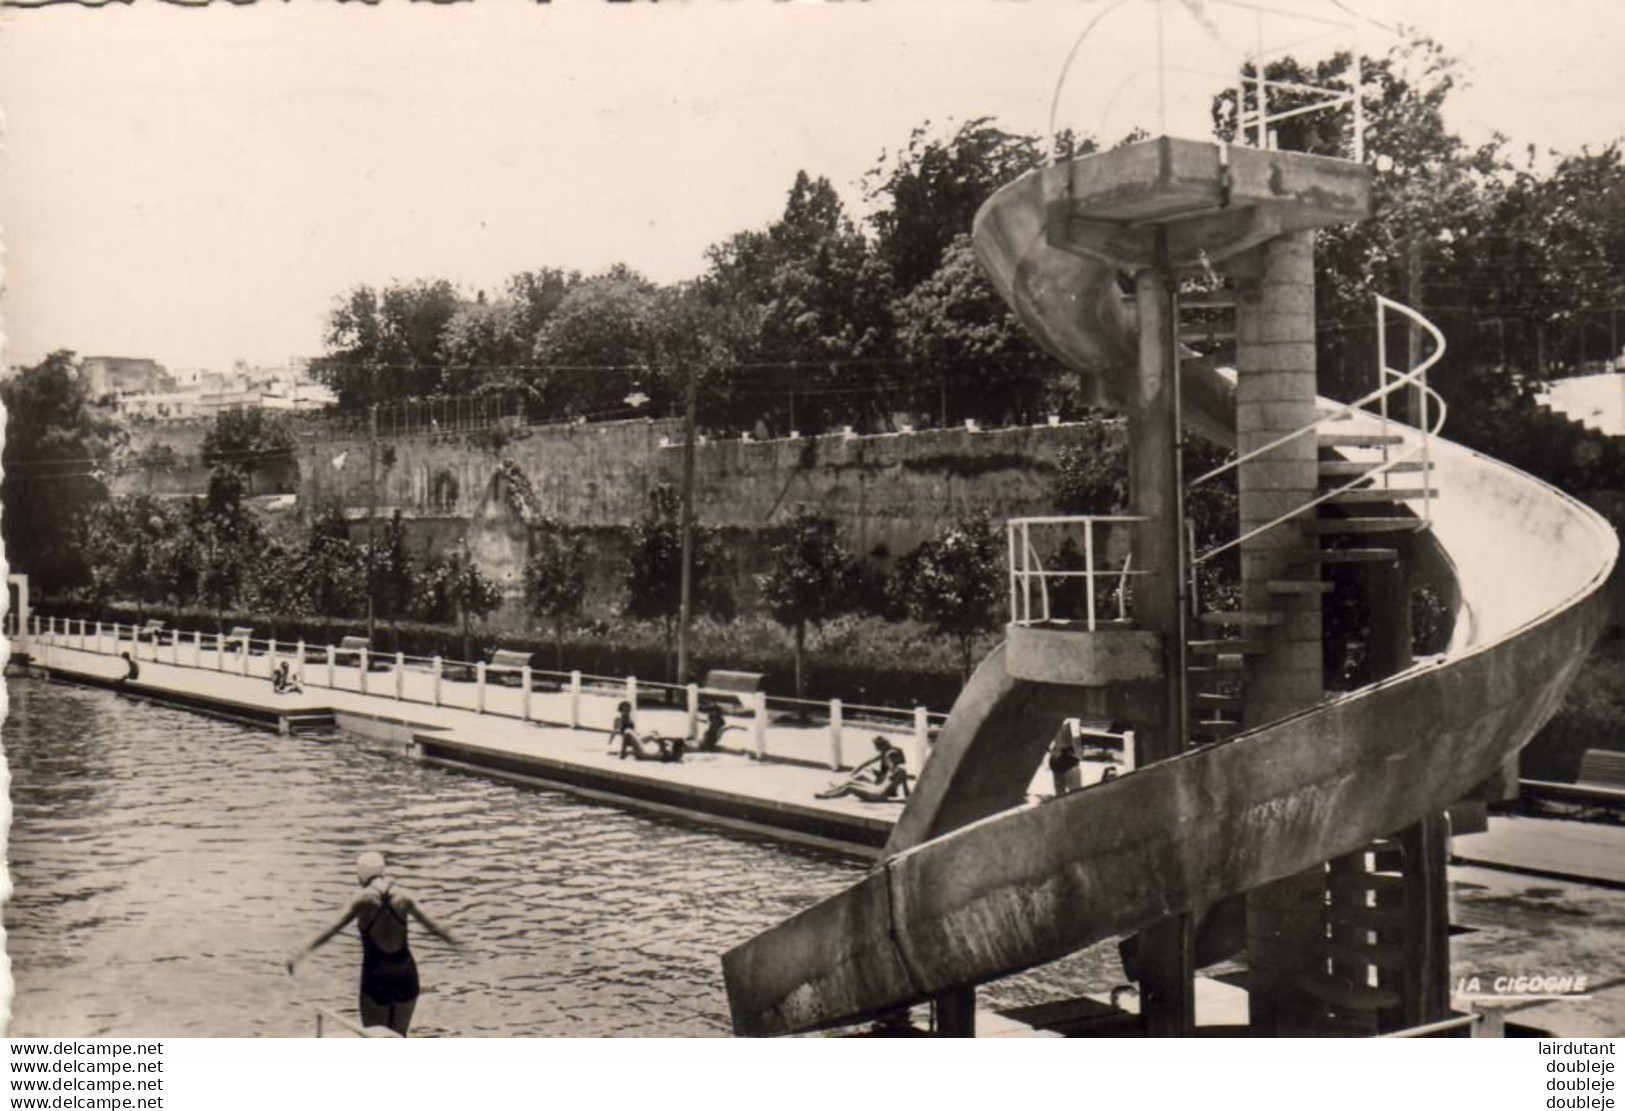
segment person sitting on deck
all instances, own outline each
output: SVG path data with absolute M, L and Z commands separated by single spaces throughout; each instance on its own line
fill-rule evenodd
M 889 770 L 886 764 L 888 754 L 898 750 L 883 736 L 877 735 L 871 740 L 876 754 L 850 771 L 846 783 L 870 786 L 881 784 L 886 780 Z
M 700 751 L 713 752 L 719 748 L 721 735 L 729 729 L 742 727 L 728 724 L 720 706 L 713 702 L 708 705 L 706 716 L 706 727 L 698 747 Z
M 629 701 L 623 701 L 618 704 L 616 716 L 609 732 L 610 745 L 614 746 L 619 740 L 622 755 L 625 756 L 627 739 L 637 740 L 637 736 L 632 707 Z
M 817 795 L 819 799 L 831 799 L 853 797 L 865 802 L 904 801 L 908 797 L 910 776 L 906 768 L 906 758 L 902 750 L 888 745 L 888 750 L 880 757 L 879 772 L 876 782 L 870 783 L 854 777 Z
M 129 653 L 120 653 L 126 668 L 125 674 L 115 679 L 116 685 L 122 687 L 127 683 L 139 679 L 140 669 L 138 664 Z
M 293 694 L 302 693 L 302 687 L 291 675 L 289 662 L 285 660 L 273 671 L 271 679 L 274 694 Z
M 337 921 L 286 961 L 286 970 L 291 977 L 298 963 L 341 931 L 351 920 L 357 921 L 362 943 L 362 967 L 359 998 L 360 1016 L 364 1027 L 386 1026 L 403 1037 L 407 1035 L 419 992 L 418 971 L 408 943 L 408 920 L 415 917 L 430 933 L 458 949 L 461 943 L 433 920 L 386 875 L 383 854 L 368 850 L 357 857 L 355 874 L 362 889 Z

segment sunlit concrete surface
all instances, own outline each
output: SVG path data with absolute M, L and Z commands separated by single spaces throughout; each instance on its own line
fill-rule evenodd
M 1549 408 L 1587 427 L 1614 436 L 1625 434 L 1625 373 L 1582 376 L 1555 381 L 1545 388 L 1542 399 Z

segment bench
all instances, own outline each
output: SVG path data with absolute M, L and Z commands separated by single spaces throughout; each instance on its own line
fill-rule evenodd
M 701 691 L 702 699 L 707 698 L 717 703 L 730 702 L 740 711 L 749 711 L 754 704 L 753 696 L 763 690 L 765 676 L 760 673 L 726 670 L 712 670 L 707 673 Z
M 1579 786 L 1591 788 L 1603 788 L 1608 790 L 1625 792 L 1625 752 L 1600 749 L 1588 749 L 1583 753 L 1577 778 Z
M 156 644 L 169 644 L 173 635 L 167 631 L 165 621 L 153 619 L 147 621 L 136 633 L 136 640 L 141 641 L 149 641 Z
M 532 657 L 531 653 L 523 651 L 497 649 L 490 653 L 486 669 L 487 680 L 504 685 L 522 686 L 524 669 L 528 668 Z
M 222 639 L 220 647 L 222 652 L 241 651 L 248 652 L 253 632 L 252 627 L 233 627 L 226 636 Z

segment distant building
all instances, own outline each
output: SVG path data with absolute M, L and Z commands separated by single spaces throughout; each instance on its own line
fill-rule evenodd
M 109 396 L 117 397 L 134 394 L 166 392 L 175 389 L 175 383 L 166 370 L 153 359 L 106 356 L 90 356 L 80 362 L 80 376 L 92 398 L 99 399 Z
M 188 385 L 183 389 L 175 389 L 172 382 L 168 389 L 120 394 L 116 402 L 118 410 L 124 415 L 156 420 L 198 418 L 210 418 L 220 411 L 239 408 L 256 408 L 280 411 L 310 411 L 324 409 L 336 401 L 335 395 L 325 386 L 312 382 L 296 368 L 252 368 L 239 359 L 231 372 L 192 370 L 181 375 Z

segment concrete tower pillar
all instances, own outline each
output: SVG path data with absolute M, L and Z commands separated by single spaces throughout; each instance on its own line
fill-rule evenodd
M 1260 246 L 1238 265 L 1237 344 L 1237 445 L 1240 455 L 1255 450 L 1315 421 L 1317 392 L 1312 231 L 1284 235 Z M 1276 720 L 1321 701 L 1324 691 L 1320 596 L 1270 593 L 1270 580 L 1319 575 L 1300 553 L 1319 545 L 1305 525 L 1312 513 L 1271 528 L 1241 545 L 1243 609 L 1279 613 L 1281 623 L 1270 629 L 1265 653 L 1248 659 L 1244 705 L 1248 726 Z M 1316 868 L 1253 891 L 1247 897 L 1251 1019 L 1255 1029 L 1278 1036 L 1324 1032 L 1322 1005 L 1298 985 L 1325 960 L 1325 868 Z M 1242 534 L 1276 520 L 1312 499 L 1319 485 L 1318 442 L 1309 432 L 1238 468 L 1240 526 Z

